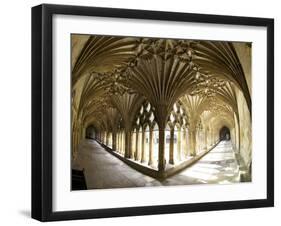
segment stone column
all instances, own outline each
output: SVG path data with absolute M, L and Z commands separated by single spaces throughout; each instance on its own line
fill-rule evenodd
M 120 140 L 121 136 L 121 132 L 119 132 L 118 135 L 118 154 L 120 152 L 121 148 L 121 138 Z
M 137 160 L 140 160 L 141 159 L 142 151 L 142 135 L 143 135 L 142 131 L 139 131 L 138 136 L 139 134 L 138 139 L 138 151 Z
M 210 127 L 209 136 L 209 143 L 212 148 L 213 145 L 212 134 L 212 130 Z
M 183 135 L 182 136 L 183 138 L 182 143 L 183 141 L 182 145 L 182 149 L 184 156 L 185 159 L 187 156 L 187 138 L 186 129 L 183 130 Z
M 199 130 L 197 127 L 196 132 L 197 130 L 195 140 L 198 141 L 194 144 L 196 144 L 195 147 L 195 151 L 196 149 L 198 153 L 199 152 L 201 151 L 201 139 L 200 128 Z
M 121 153 L 122 145 L 122 133 L 120 130 L 119 135 L 119 147 L 118 152 Z
M 190 128 L 189 131 L 189 135 L 190 141 L 189 139 L 190 143 L 189 141 L 190 147 L 190 154 L 191 156 L 195 156 L 196 154 L 196 149 L 195 151 L 196 143 L 196 132 L 194 128 Z
M 179 128 L 177 132 L 177 156 L 179 161 L 181 161 L 181 129 Z
M 149 136 L 149 158 L 148 165 L 152 165 L 153 163 L 153 144 L 154 146 L 153 139 L 153 129 L 150 129 Z
M 238 115 L 234 113 L 234 118 L 235 128 L 236 144 L 236 148 L 238 153 L 240 153 L 240 126 L 239 119 Z
M 138 146 L 139 142 L 138 138 L 139 136 L 138 137 L 139 133 L 139 132 L 140 131 L 136 130 L 135 139 L 135 156 L 134 156 L 136 161 L 137 159 L 138 161 L 138 152 L 139 146 L 138 148 L 139 144 Z
M 85 139 L 86 137 L 86 128 L 82 128 L 82 139 Z
M 142 163 L 145 162 L 146 158 L 145 160 L 145 130 L 143 130 L 142 133 L 142 142 L 141 157 L 141 161 Z
M 117 132 L 113 131 L 112 136 L 112 150 L 115 151 L 116 151 L 116 133 Z
M 109 146 L 109 132 L 106 132 L 106 146 Z
M 118 135 L 118 152 L 121 153 L 121 144 L 122 146 L 121 137 L 121 130 Z
M 121 130 L 120 135 L 120 139 L 119 137 L 120 141 L 120 152 L 122 155 L 123 147 L 123 133 Z
M 119 132 L 118 135 L 118 153 L 120 153 L 121 149 L 121 132 Z
M 134 157 L 134 152 L 133 154 L 134 150 L 134 132 L 132 132 L 130 133 L 129 148 L 129 158 L 133 159 Z
M 125 138 L 124 149 L 125 155 L 124 153 L 125 158 L 129 158 L 130 157 L 131 147 L 130 148 L 131 144 L 130 146 L 131 142 L 130 141 L 131 137 L 131 133 L 129 128 L 128 127 L 125 131 L 125 135 L 124 133 Z
M 174 129 L 173 127 L 170 131 L 170 136 L 169 151 L 169 162 L 170 164 L 174 164 Z
M 122 155 L 126 156 L 125 155 L 125 134 L 123 130 L 122 135 L 122 150 L 121 151 Z
M 207 135 L 208 137 L 207 129 L 205 129 L 204 139 L 205 141 L 205 150 L 209 149 L 208 148 Z
M 159 146 L 158 155 L 158 170 L 160 173 L 164 171 L 165 169 L 165 154 L 164 156 L 165 148 L 165 131 L 164 127 L 159 126 L 159 144 L 158 148 Z

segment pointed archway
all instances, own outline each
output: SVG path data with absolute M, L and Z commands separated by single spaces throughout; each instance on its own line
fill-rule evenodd
M 220 134 L 220 138 L 221 142 L 223 140 L 230 140 L 231 139 L 230 135 L 230 131 L 228 127 L 224 126 L 220 129 L 220 133 L 219 136 Z

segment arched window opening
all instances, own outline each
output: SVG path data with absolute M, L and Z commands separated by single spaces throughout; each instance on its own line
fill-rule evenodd
M 135 161 L 138 161 L 145 165 L 152 167 L 157 167 L 158 151 L 158 146 L 159 132 L 157 124 L 155 120 L 154 108 L 148 101 L 144 101 L 140 108 L 135 116 L 133 127 L 134 127 L 132 138 L 132 147 L 134 154 L 133 156 Z
M 149 156 L 149 144 L 150 140 L 149 139 L 149 127 L 148 125 L 144 125 L 143 131 L 142 150 L 141 162 L 143 163 L 147 163 Z
M 95 129 L 95 128 L 91 125 L 87 127 L 86 130 L 85 138 L 88 139 L 95 139 L 96 134 Z
M 164 152 L 165 162 L 169 161 L 170 157 L 170 150 L 171 134 L 171 130 L 168 124 L 167 123 L 165 130 L 165 148 Z
M 182 131 L 181 126 L 178 122 L 175 126 L 174 143 L 174 158 L 176 162 L 180 162 L 182 159 L 181 153 L 182 149 L 181 144 L 182 146 Z
M 108 134 L 108 138 L 107 138 L 108 140 L 107 143 L 108 141 L 107 146 L 111 148 L 112 148 L 112 132 L 109 132 Z
M 229 140 L 231 139 L 230 132 L 229 128 L 225 126 L 223 126 L 220 130 L 219 137 L 220 135 L 220 139 L 221 141 L 225 140 Z
M 187 146 L 188 140 L 187 128 L 188 126 L 188 120 L 186 112 L 182 105 L 180 101 L 177 101 L 173 106 L 172 110 L 168 119 L 166 130 L 166 146 L 165 155 L 169 160 L 169 164 L 175 165 L 180 164 L 180 163 L 188 158 L 188 144 Z
M 156 122 L 153 126 L 153 128 L 152 133 L 153 131 L 152 140 L 153 143 L 152 148 L 152 163 L 151 165 L 156 168 L 158 165 L 158 158 L 159 142 L 159 130 L 158 125 Z

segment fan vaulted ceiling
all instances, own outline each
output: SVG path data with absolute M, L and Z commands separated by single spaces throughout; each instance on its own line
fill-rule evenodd
M 184 104 L 190 116 L 199 115 L 204 112 L 218 112 L 225 114 L 230 111 L 237 112 L 236 89 L 240 90 L 244 95 L 248 108 L 251 113 L 251 96 L 245 75 L 236 50 L 232 43 L 220 41 L 209 41 L 145 38 L 73 35 L 72 40 L 72 100 L 76 115 L 84 124 L 92 124 L 97 127 L 104 127 L 112 124 L 115 117 L 113 112 L 117 109 L 124 120 L 132 120 L 133 114 L 145 98 L 155 107 L 155 115 L 159 126 L 164 126 L 174 103 L 179 100 Z

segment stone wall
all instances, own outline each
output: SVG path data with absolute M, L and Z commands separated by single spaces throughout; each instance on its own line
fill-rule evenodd
M 240 154 L 244 161 L 247 166 L 251 162 L 252 150 L 252 125 L 249 111 L 244 97 L 242 93 L 242 92 L 237 89 L 237 98 L 239 115 L 240 133 Z

